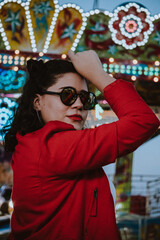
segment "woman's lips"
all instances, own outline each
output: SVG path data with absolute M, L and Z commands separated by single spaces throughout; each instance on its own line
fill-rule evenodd
M 77 121 L 82 121 L 82 116 L 80 115 L 74 114 L 76 115 L 72 115 L 66 116 L 72 120 Z

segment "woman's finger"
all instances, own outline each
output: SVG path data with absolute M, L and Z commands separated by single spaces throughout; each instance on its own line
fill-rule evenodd
M 72 62 L 73 58 L 74 60 L 75 54 L 72 50 L 71 50 L 69 50 L 68 52 L 68 56 Z

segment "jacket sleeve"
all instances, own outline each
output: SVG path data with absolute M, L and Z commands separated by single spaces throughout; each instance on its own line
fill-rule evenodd
M 119 120 L 110 124 L 104 124 L 94 129 L 76 130 L 68 130 L 55 133 L 52 129 L 52 122 L 49 124 L 42 137 L 42 148 L 41 159 L 46 159 L 46 166 L 42 166 L 49 172 L 56 175 L 64 175 L 81 173 L 87 170 L 98 168 L 108 164 L 114 162 L 116 158 L 129 153 L 133 151 L 153 135 L 159 125 L 159 121 L 152 111 L 141 98 L 135 90 L 132 84 L 122 80 L 118 80 L 104 88 L 104 95 L 113 110 L 118 116 Z M 57 122 L 57 124 L 62 124 L 61 122 Z

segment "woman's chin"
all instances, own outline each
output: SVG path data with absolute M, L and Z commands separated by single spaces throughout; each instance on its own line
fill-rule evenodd
M 83 125 L 84 125 L 82 121 L 69 121 L 68 123 L 72 125 L 76 130 L 82 130 L 83 129 Z

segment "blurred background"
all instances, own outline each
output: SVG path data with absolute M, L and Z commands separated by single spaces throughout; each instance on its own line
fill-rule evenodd
M 133 83 L 137 91 L 158 117 L 160 120 L 160 7 L 159 0 L 124 1 L 120 0 L 73 0 L 69 1 L 61 0 L 33 0 L 29 1 L 25 0 L 4 0 L 0 0 L 0 130 L 5 126 L 12 122 L 14 113 L 17 107 L 17 98 L 21 95 L 22 89 L 27 77 L 26 68 L 26 61 L 31 58 L 36 59 L 42 59 L 46 61 L 53 58 L 59 58 L 66 59 L 68 50 L 71 49 L 76 52 L 92 49 L 96 51 L 102 63 L 104 70 L 116 78 L 120 78 Z M 123 240 L 160 240 L 160 128 L 153 137 L 145 143 L 134 152 L 119 159 L 116 163 L 103 167 L 109 179 L 112 192 L 115 201 L 116 217 L 118 226 Z M 11 197 L 13 176 L 10 164 L 12 154 L 4 153 L 3 140 L 3 132 L 1 131 L 0 136 L 0 240 L 6 239 L 10 231 L 10 220 L 13 209 Z M 117 120 L 117 118 L 108 104 L 104 99 L 102 94 L 90 83 L 89 88 L 96 93 L 98 103 L 94 110 L 90 111 L 87 121 L 87 127 L 92 128 L 105 123 L 107 124 Z

